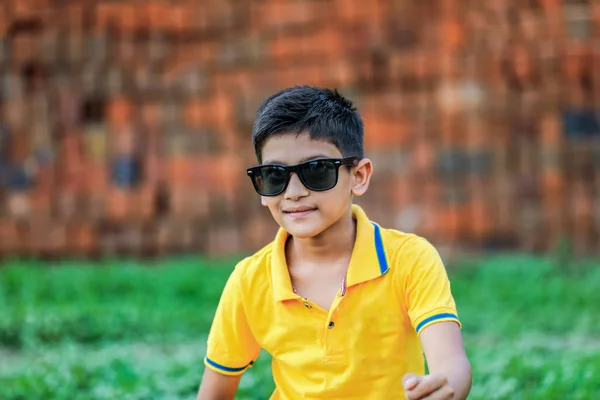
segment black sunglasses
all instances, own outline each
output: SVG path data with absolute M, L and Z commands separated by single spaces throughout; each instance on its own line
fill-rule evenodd
M 296 173 L 304 186 L 308 189 L 314 191 L 324 191 L 332 189 L 337 184 L 340 166 L 356 166 L 360 160 L 359 157 L 348 157 L 340 159 L 318 159 L 305 162 L 293 166 L 275 165 L 262 165 L 248 168 L 247 172 L 257 193 L 262 196 L 276 196 L 285 191 L 290 181 L 291 173 Z

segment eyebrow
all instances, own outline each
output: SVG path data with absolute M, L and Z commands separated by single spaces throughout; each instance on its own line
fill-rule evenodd
M 308 157 L 303 158 L 299 160 L 298 164 L 308 161 L 317 159 L 321 159 L 326 158 L 326 159 L 333 158 L 335 158 L 328 155 L 318 154 L 316 155 L 312 155 Z M 279 165 L 288 165 L 287 163 L 277 160 L 267 160 L 263 162 L 263 165 L 274 165 L 272 164 Z

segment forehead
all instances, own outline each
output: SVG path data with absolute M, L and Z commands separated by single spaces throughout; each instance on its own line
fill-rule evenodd
M 264 164 L 273 163 L 294 164 L 314 158 L 341 158 L 342 156 L 338 148 L 332 143 L 322 140 L 312 140 L 306 132 L 297 136 L 293 134 L 286 134 L 269 138 L 266 142 L 262 150 L 262 158 Z

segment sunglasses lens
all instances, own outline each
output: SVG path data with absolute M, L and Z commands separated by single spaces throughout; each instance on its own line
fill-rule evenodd
M 254 181 L 257 191 L 262 195 L 273 195 L 281 192 L 285 186 L 288 179 L 288 172 L 283 168 L 275 166 L 265 166 L 256 171 L 258 172 L 254 177 Z
M 337 181 L 337 170 L 336 166 L 332 161 L 324 160 L 317 160 L 309 162 L 302 165 L 299 171 L 300 176 L 305 185 L 312 190 L 327 190 L 333 188 Z

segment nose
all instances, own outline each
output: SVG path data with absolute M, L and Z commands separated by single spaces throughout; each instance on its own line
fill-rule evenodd
M 302 183 L 296 173 L 292 173 L 288 185 L 284 194 L 284 199 L 296 200 L 302 197 L 309 196 L 309 191 Z

